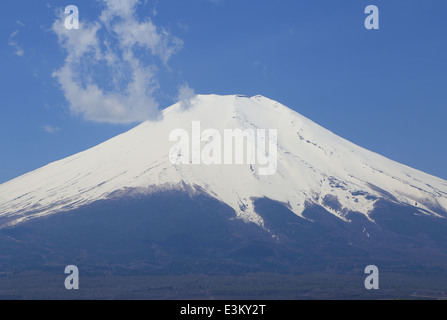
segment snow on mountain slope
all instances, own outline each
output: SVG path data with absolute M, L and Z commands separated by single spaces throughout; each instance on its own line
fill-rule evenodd
M 147 121 L 127 132 L 90 149 L 53 163 L 0 185 L 0 220 L 15 224 L 29 219 L 72 209 L 113 196 L 115 192 L 136 189 L 143 193 L 155 190 L 185 188 L 203 191 L 234 208 L 240 218 L 263 225 L 262 219 L 255 213 L 252 198 L 265 197 L 288 204 L 293 212 L 300 216 L 308 204 L 317 203 L 345 221 L 347 212 L 356 211 L 368 216 L 378 199 L 385 197 L 393 201 L 413 206 L 425 214 L 442 215 L 447 211 L 447 181 L 441 179 L 403 165 L 350 143 L 279 103 L 261 96 L 250 97 L 236 96 L 199 95 L 188 101 L 180 102 L 164 110 L 162 119 L 155 121 Z M 278 129 L 278 165 L 276 174 L 263 176 L 258 174 L 257 165 L 172 164 L 169 158 L 170 149 L 175 143 L 168 140 L 170 132 L 181 127 L 191 133 L 191 121 L 200 121 L 202 130 L 212 128 L 221 132 L 225 129 Z

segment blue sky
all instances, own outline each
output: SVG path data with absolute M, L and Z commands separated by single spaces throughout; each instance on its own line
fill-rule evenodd
M 0 45 L 0 183 L 93 146 L 133 127 L 144 118 L 156 116 L 156 111 L 172 104 L 180 97 L 194 93 L 262 95 L 281 102 L 337 134 L 363 147 L 415 168 L 447 179 L 447 143 L 447 1 L 321 0 L 304 1 L 288 0 L 187 0 L 65 1 L 10 0 L 1 2 Z M 63 7 L 76 4 L 80 13 L 81 30 L 63 29 Z M 380 30 L 366 30 L 364 8 L 370 4 L 376 5 L 380 11 Z M 91 109 L 88 101 L 108 101 Z

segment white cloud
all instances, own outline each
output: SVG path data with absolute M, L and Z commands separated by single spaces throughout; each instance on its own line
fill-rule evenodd
M 61 11 L 58 19 L 54 23 L 52 28 L 58 37 L 59 42 L 66 52 L 65 65 L 53 73 L 58 80 L 69 104 L 72 113 L 91 121 L 115 123 L 126 123 L 142 121 L 151 118 L 155 118 L 159 115 L 158 104 L 153 94 L 159 89 L 157 78 L 158 67 L 156 62 L 158 58 L 162 66 L 166 66 L 172 55 L 182 48 L 183 42 L 162 28 L 157 27 L 149 18 L 143 21 L 139 21 L 136 12 L 139 0 L 103 0 L 104 7 L 97 22 L 86 22 L 81 19 L 79 30 L 68 30 L 64 28 L 65 14 Z M 98 74 L 94 71 L 100 67 L 102 79 L 98 79 Z M 143 49 L 145 58 L 140 57 Z
M 132 19 L 135 14 L 135 9 L 137 5 L 141 1 L 137 0 L 104 0 L 102 1 L 106 8 L 106 9 L 102 11 L 101 16 L 101 20 L 110 22 L 113 17 L 120 17 L 124 19 Z
M 48 125 L 46 125 L 41 128 L 46 132 L 50 134 L 54 134 L 61 130 L 61 128 L 54 126 Z
M 69 30 L 64 27 L 64 21 L 65 15 L 61 10 L 59 19 L 53 23 L 52 29 L 57 35 L 60 44 L 68 54 L 69 62 L 79 59 L 85 54 L 92 52 L 94 52 L 97 59 L 100 59 L 100 51 L 99 41 L 97 33 L 101 26 L 99 23 L 80 23 L 80 30 Z
M 178 90 L 177 101 L 181 101 L 181 107 L 184 109 L 188 109 L 191 105 L 191 99 L 196 96 L 195 90 L 191 88 L 188 83 L 184 83 L 184 84 L 180 86 Z
M 177 101 L 181 101 L 187 99 L 189 99 L 195 96 L 196 94 L 194 90 L 194 89 L 191 88 L 188 83 L 184 83 L 184 84 L 180 86 L 178 90 Z
M 165 64 L 177 50 L 178 51 L 183 45 L 183 41 L 170 35 L 164 28 L 158 28 L 148 17 L 145 21 L 139 22 L 135 13 L 135 8 L 139 1 L 137 0 L 129 0 L 125 1 L 119 0 L 104 0 L 107 7 L 101 14 L 101 21 L 111 30 L 116 34 L 122 47 L 128 49 L 136 46 L 150 50 L 152 54 L 159 56 Z
M 20 57 L 21 57 L 24 55 L 24 51 L 19 45 L 15 39 L 15 38 L 19 32 L 19 30 L 17 29 L 11 34 L 8 43 L 8 45 L 15 49 L 14 55 L 15 54 Z

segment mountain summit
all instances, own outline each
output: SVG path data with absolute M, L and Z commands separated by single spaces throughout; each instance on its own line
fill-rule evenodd
M 191 99 L 179 102 L 163 110 L 161 119 L 142 123 L 133 129 L 90 149 L 53 163 L 0 185 L 0 225 L 4 227 L 14 225 L 27 220 L 79 208 L 100 200 L 115 198 L 127 194 L 147 194 L 162 190 L 186 190 L 190 192 L 203 192 L 233 208 L 241 219 L 263 226 L 264 222 L 261 216 L 256 212 L 253 200 L 261 198 L 267 198 L 285 204 L 292 212 L 301 217 L 306 208 L 313 205 L 319 205 L 339 219 L 349 222 L 348 213 L 353 212 L 361 213 L 371 220 L 370 214 L 380 199 L 412 207 L 413 211 L 423 215 L 445 217 L 447 210 L 447 181 L 441 179 L 403 165 L 360 147 L 334 134 L 282 104 L 259 95 L 252 97 L 238 96 L 199 95 Z M 192 124 L 200 122 L 201 131 L 211 128 L 222 133 L 226 130 L 277 130 L 276 171 L 271 175 L 260 175 L 258 169 L 263 165 L 246 162 L 234 165 L 172 162 L 170 157 L 175 142 L 168 140 L 173 130 L 180 129 L 194 135 Z M 202 141 L 198 147 L 203 147 L 207 142 Z

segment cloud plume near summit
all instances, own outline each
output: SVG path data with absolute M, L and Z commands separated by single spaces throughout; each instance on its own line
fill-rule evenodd
M 109 0 L 101 2 L 101 11 L 96 21 L 90 21 L 82 15 L 82 8 L 80 8 L 79 30 L 69 30 L 64 27 L 65 13 L 61 10 L 52 26 L 53 32 L 57 35 L 59 43 L 66 55 L 64 65 L 53 73 L 59 84 L 68 102 L 71 113 L 88 121 L 114 123 L 127 123 L 143 121 L 149 118 L 157 118 L 159 114 L 158 104 L 155 95 L 159 87 L 157 76 L 163 69 L 167 69 L 168 60 L 183 47 L 182 40 L 170 34 L 167 30 L 154 24 L 150 17 L 140 18 L 137 14 L 137 8 L 141 5 L 139 0 Z

